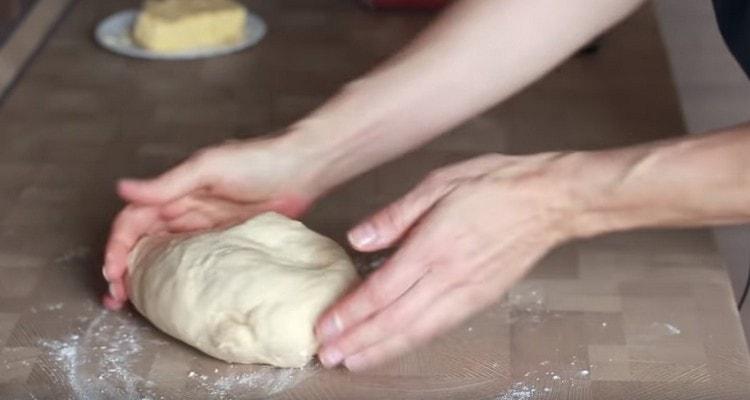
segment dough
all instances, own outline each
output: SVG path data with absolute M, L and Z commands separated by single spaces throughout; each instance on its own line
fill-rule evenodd
M 229 229 L 193 235 L 175 235 L 153 236 L 142 239 L 130 255 L 127 286 L 131 301 L 140 312 L 161 330 L 219 359 L 241 363 L 262 363 L 282 367 L 300 367 L 305 365 L 317 351 L 318 344 L 312 329 L 319 315 L 359 278 L 344 250 L 332 240 L 308 229 L 301 223 L 275 213 L 265 213 Z

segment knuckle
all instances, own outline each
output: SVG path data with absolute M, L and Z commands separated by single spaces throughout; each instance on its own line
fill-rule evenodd
M 217 158 L 220 149 L 216 147 L 207 147 L 198 150 L 192 155 L 188 161 L 190 161 L 196 164 L 202 164 L 209 163 L 213 160 Z
M 385 326 L 380 322 L 371 322 L 363 326 L 358 333 L 357 338 L 357 345 L 368 345 L 378 341 L 388 334 L 389 330 L 387 326 Z
M 362 293 L 367 304 L 372 307 L 376 309 L 382 308 L 387 305 L 390 301 L 390 297 L 382 285 L 378 285 L 376 279 L 369 279 L 362 287 Z
M 430 197 L 438 197 L 446 193 L 459 184 L 461 180 L 456 177 L 451 171 L 445 168 L 441 168 L 431 172 L 423 182 L 418 187 L 417 191 L 420 195 Z
M 373 324 L 369 324 L 365 327 L 359 328 L 352 334 L 341 338 L 337 344 L 341 351 L 347 354 L 355 354 L 366 348 L 374 341 L 376 341 L 380 334 L 378 333 L 377 328 L 370 326 Z
M 392 339 L 394 343 L 396 354 L 405 352 L 416 347 L 420 340 L 417 336 L 415 332 L 409 332 L 411 333 L 406 333 L 396 336 Z
M 115 218 L 113 225 L 114 228 L 118 228 L 120 226 L 130 218 L 131 218 L 137 209 L 133 204 L 129 204 L 120 211 Z
M 481 284 L 474 284 L 464 291 L 464 294 L 459 301 L 461 302 L 463 307 L 472 308 L 481 307 L 487 304 L 493 300 L 495 296 L 494 291 L 489 290 Z M 501 295 L 497 292 L 497 296 Z
M 410 349 L 415 347 L 419 344 L 430 340 L 435 334 L 430 328 L 422 326 L 414 326 L 406 332 L 399 337 L 400 346 L 405 349 Z
M 389 228 L 398 227 L 402 226 L 403 222 L 403 210 L 402 212 L 404 206 L 401 202 L 397 202 L 390 205 L 377 214 L 374 220 L 375 225 L 380 228 L 389 229 Z
M 379 322 L 379 328 L 382 333 L 393 334 L 399 333 L 403 333 L 405 329 L 404 319 L 396 313 L 390 312 L 382 316 Z
M 448 177 L 448 170 L 444 167 L 433 170 L 427 174 L 426 178 L 424 179 L 424 183 L 428 185 L 435 184 L 440 184 L 445 182 L 449 180 Z
M 463 285 L 472 283 L 472 274 L 454 262 L 455 260 L 451 258 L 449 261 L 443 264 L 445 267 L 442 273 L 445 274 L 445 279 L 449 289 L 454 289 Z

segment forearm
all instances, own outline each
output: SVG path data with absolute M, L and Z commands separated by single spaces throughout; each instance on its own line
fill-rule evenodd
M 642 0 L 466 0 L 457 3 L 412 43 L 393 58 L 364 77 L 346 86 L 341 93 L 290 129 L 320 163 L 326 186 L 334 186 L 375 166 L 411 150 L 512 95 L 547 72 L 597 35 L 630 13 Z
M 678 227 L 743 223 L 750 221 L 750 124 L 713 133 L 618 150 L 573 154 L 561 163 L 572 181 L 572 198 L 578 202 L 577 230 L 580 236 L 588 236 L 606 232 L 647 227 Z

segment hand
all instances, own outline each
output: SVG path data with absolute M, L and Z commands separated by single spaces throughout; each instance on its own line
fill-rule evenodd
M 199 151 L 184 162 L 156 178 L 145 180 L 122 180 L 118 186 L 118 194 L 129 203 L 115 219 L 105 252 L 104 277 L 109 283 L 109 294 L 104 297 L 104 305 L 111 309 L 119 309 L 127 299 L 124 283 L 128 254 L 142 235 L 164 232 L 183 232 L 232 225 L 264 211 L 274 211 L 293 217 L 304 212 L 323 189 L 313 183 L 321 181 L 315 177 L 314 163 L 306 158 L 306 152 L 283 137 L 228 143 Z
M 316 333 L 322 345 L 318 355 L 324 366 L 332 367 L 342 363 L 351 370 L 365 369 L 409 350 L 464 320 L 497 300 L 516 282 L 551 248 L 573 236 L 570 226 L 572 209 L 564 179 L 556 177 L 556 163 L 564 156 L 559 153 L 524 157 L 488 155 L 434 172 L 415 189 L 352 230 L 348 238 L 359 251 L 374 251 L 389 247 L 403 239 L 400 249 L 358 288 L 329 309 L 318 321 Z

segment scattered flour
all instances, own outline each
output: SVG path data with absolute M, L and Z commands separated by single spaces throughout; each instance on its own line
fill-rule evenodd
M 522 382 L 516 382 L 509 390 L 495 398 L 494 400 L 529 400 L 535 397 L 537 391 L 535 387 L 531 385 L 526 384 Z
M 263 393 L 267 396 L 280 392 L 293 386 L 298 382 L 316 372 L 316 367 L 307 366 L 301 369 L 286 368 L 260 367 L 260 370 L 252 373 L 241 373 L 222 376 L 204 385 L 203 386 L 213 398 L 233 398 L 246 390 L 251 388 Z
M 577 372 L 576 371 L 575 378 L 580 379 L 588 379 L 590 374 L 590 371 L 585 369 Z
M 131 323 L 124 316 L 102 311 L 88 326 L 83 334 L 70 334 L 62 340 L 44 340 L 40 344 L 49 350 L 49 354 L 67 379 L 67 384 L 76 396 L 84 398 L 109 397 L 141 398 L 138 387 L 146 381 L 136 373 L 132 372 L 133 363 L 141 349 L 139 341 L 139 330 L 147 329 Z
M 63 309 L 64 303 L 60 302 L 60 303 L 51 304 L 44 306 L 44 310 L 49 311 L 54 311 Z M 35 308 L 34 310 L 31 312 L 35 312 Z
M 682 334 L 682 330 L 678 327 L 668 322 L 653 322 L 648 325 L 640 326 L 638 331 L 630 335 L 630 339 L 642 342 L 651 342 L 664 340 Z
M 507 303 L 514 308 L 518 310 L 522 310 L 528 313 L 535 313 L 546 312 L 547 308 L 545 302 L 545 296 L 543 288 L 537 285 L 525 285 L 527 286 L 512 289 L 508 294 Z
M 53 263 L 63 265 L 80 264 L 93 256 L 92 252 L 90 248 L 85 246 L 79 246 L 63 254 L 55 259 Z
M 164 396 L 173 397 L 179 393 L 159 391 L 160 382 L 148 380 L 149 367 L 143 358 L 154 352 L 154 329 L 125 313 L 112 313 L 94 308 L 89 310 L 93 318 L 79 317 L 79 321 L 85 322 L 84 328 L 59 340 L 46 340 L 41 343 L 48 351 L 48 356 L 56 369 L 61 371 L 54 376 L 62 376 L 77 398 L 109 398 L 162 400 Z M 226 365 L 219 368 L 197 369 L 184 372 L 184 391 L 200 398 L 230 399 L 235 398 L 263 398 L 290 388 L 320 371 L 318 366 L 310 366 L 300 369 L 280 369 L 271 367 L 234 365 Z M 541 397 L 545 398 L 558 387 L 574 386 L 576 382 L 590 379 L 590 367 L 573 356 L 566 368 L 552 370 L 552 363 L 548 360 L 539 361 L 538 368 L 524 373 L 522 381 L 516 382 L 504 393 L 499 394 L 492 400 L 529 400 Z M 531 286 L 511 293 L 502 307 L 510 308 L 508 323 L 536 324 L 558 315 L 548 312 L 543 288 Z M 671 336 L 681 334 L 681 330 L 672 324 L 656 322 L 647 327 L 648 334 L 655 336 Z M 58 263 L 72 263 L 89 256 L 90 250 L 83 248 L 72 251 L 58 259 Z M 369 272 L 379 267 L 385 260 L 385 256 L 381 255 L 359 265 L 360 269 Z M 39 309 L 50 311 L 63 309 L 63 302 L 44 306 Z M 167 346 L 169 342 L 162 340 L 156 346 Z M 472 332 L 475 328 L 468 326 L 465 331 Z M 492 367 L 497 368 L 498 364 L 493 362 Z M 601 326 L 608 327 L 604 321 Z
M 666 336 L 672 336 L 679 335 L 682 333 L 679 328 L 669 323 L 662 323 L 654 322 L 650 327 L 656 332 L 661 333 Z
M 107 398 L 130 399 L 150 399 L 155 400 L 175 396 L 173 392 L 160 392 L 158 381 L 149 380 L 149 367 L 147 357 L 170 343 L 165 340 L 155 339 L 154 328 L 142 323 L 127 313 L 115 313 L 101 310 L 79 333 L 70 334 L 59 340 L 43 340 L 39 343 L 47 352 L 53 371 L 52 375 L 65 377 L 65 384 L 76 398 L 86 399 Z M 211 368 L 215 373 L 206 375 L 190 370 L 185 379 L 185 391 L 204 397 L 225 399 L 240 396 L 244 398 L 263 398 L 292 387 L 318 370 L 310 366 L 300 369 L 284 369 L 262 366 L 228 365 L 221 368 Z M 196 354 L 196 364 L 201 364 L 198 358 L 206 356 Z

